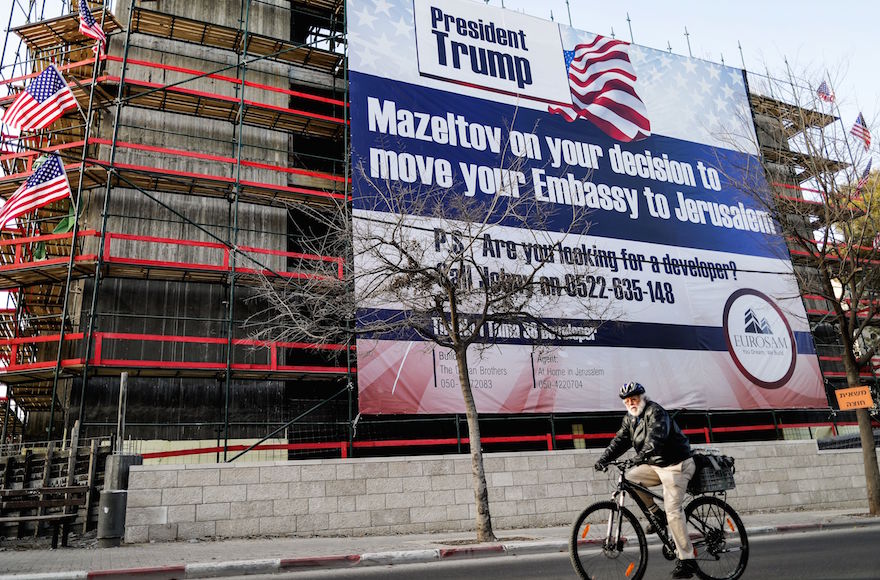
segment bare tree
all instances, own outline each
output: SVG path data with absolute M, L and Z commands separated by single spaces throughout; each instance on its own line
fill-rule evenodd
M 601 321 L 612 318 L 615 306 L 607 299 L 598 304 L 589 300 L 587 287 L 590 262 L 581 245 L 589 224 L 584 206 L 540 202 L 523 186 L 525 182 L 515 160 L 489 172 L 496 183 L 494 193 L 467 195 L 463 184 L 407 185 L 396 172 L 356 166 L 364 184 L 352 209 L 341 203 L 330 211 L 306 206 L 290 208 L 296 215 L 292 222 L 313 224 L 299 236 L 307 253 L 346 257 L 346 267 L 337 272 L 330 262 L 324 272 L 279 284 L 278 278 L 264 277 L 259 300 L 267 306 L 252 319 L 255 336 L 274 340 L 347 343 L 352 336 L 367 338 L 358 342 L 361 357 L 371 338 L 417 339 L 453 352 L 467 419 L 476 512 L 477 541 L 494 541 L 481 444 L 480 429 L 468 361 L 496 343 L 493 337 L 502 334 L 526 340 L 537 347 L 551 338 L 581 340 L 593 335 Z
M 876 176 L 860 184 L 869 157 L 863 144 L 851 138 L 848 130 L 831 112 L 831 107 L 818 101 L 810 82 L 795 78 L 789 74 L 789 81 L 767 80 L 752 98 L 762 166 L 749 168 L 745 173 L 750 176 L 735 182 L 745 195 L 757 200 L 779 225 L 786 240 L 800 288 L 806 300 L 814 300 L 829 311 L 827 330 L 840 341 L 838 347 L 849 388 L 861 386 L 860 371 L 869 363 L 880 345 L 871 329 L 880 324 L 880 248 L 875 240 L 880 228 Z M 869 510 L 872 515 L 880 515 L 880 478 L 869 409 L 856 409 L 863 455 Z

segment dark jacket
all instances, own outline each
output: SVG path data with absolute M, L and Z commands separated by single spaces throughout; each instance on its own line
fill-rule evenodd
M 640 417 L 635 417 L 628 413 L 624 417 L 621 427 L 600 459 L 602 463 L 615 460 L 631 447 L 637 452 L 634 461 L 663 467 L 679 463 L 692 456 L 688 439 L 663 407 L 652 401 L 648 401 Z

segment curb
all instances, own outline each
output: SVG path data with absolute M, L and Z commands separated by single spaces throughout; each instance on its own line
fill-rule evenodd
M 568 551 L 568 542 L 564 540 L 548 540 L 481 545 L 457 548 L 446 548 L 380 552 L 346 555 L 280 559 L 240 560 L 231 561 L 110 570 L 35 573 L 0 575 L 0 580 L 87 580 L 92 579 L 113 580 L 129 578 L 148 578 L 152 580 L 173 580 L 259 574 L 271 574 L 283 571 L 398 565 L 442 561 L 563 552 Z M 747 535 L 754 536 L 880 526 L 880 521 L 855 521 L 771 526 L 746 527 Z M 648 540 L 656 542 L 657 538 L 653 537 Z

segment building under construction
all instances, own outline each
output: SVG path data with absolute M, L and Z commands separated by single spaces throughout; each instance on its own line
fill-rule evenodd
M 126 438 L 140 442 L 175 442 L 178 449 L 253 443 L 268 435 L 289 456 L 456 451 L 466 430 L 461 416 L 358 417 L 352 344 L 303 344 L 252 339 L 252 328 L 261 311 L 260 283 L 286 284 L 315 274 L 342 276 L 349 263 L 345 256 L 315 254 L 303 236 L 320 235 L 321 225 L 297 208 L 303 204 L 329 213 L 345 211 L 350 182 L 344 0 L 249 0 L 222 2 L 199 0 L 119 0 L 111 4 L 87 2 L 92 15 L 108 36 L 107 50 L 94 52 L 95 41 L 79 31 L 79 3 L 13 0 L 5 43 L 0 106 L 7 106 L 33 77 L 53 63 L 70 84 L 80 106 L 46 130 L 4 141 L 0 195 L 7 198 L 31 175 L 42 154 L 57 153 L 63 160 L 73 196 L 31 213 L 0 238 L 0 289 L 8 293 L 0 349 L 5 365 L 0 380 L 8 386 L 2 412 L 4 441 L 64 439 L 79 420 L 81 437 L 107 437 L 116 431 L 121 374 L 127 373 Z M 705 439 L 782 437 L 817 426 L 838 427 L 829 410 L 685 414 L 681 420 L 692 433 L 705 433 Z M 588 418 L 603 431 L 612 430 L 618 417 L 580 415 L 486 416 L 484 444 L 517 449 L 571 446 Z M 805 177 L 787 143 L 800 131 L 833 123 L 831 115 L 794 115 L 781 100 L 754 95 L 752 103 L 765 158 L 780 164 L 779 186 L 798 198 Z M 826 379 L 843 378 L 835 346 L 819 347 Z M 819 318 L 828 307 L 815 300 L 807 303 L 809 313 Z

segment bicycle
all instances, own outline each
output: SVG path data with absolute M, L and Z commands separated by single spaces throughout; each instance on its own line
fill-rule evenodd
M 646 571 L 648 556 L 648 544 L 644 530 L 633 512 L 623 505 L 625 497 L 629 494 L 646 518 L 653 525 L 660 540 L 664 557 L 670 561 L 676 558 L 674 541 L 665 526 L 647 507 L 640 497 L 633 492 L 637 490 L 662 501 L 661 496 L 642 485 L 625 479 L 625 471 L 632 464 L 627 461 L 608 462 L 621 471 L 611 501 L 600 501 L 586 508 L 574 522 L 569 542 L 569 551 L 572 564 L 581 578 L 593 580 L 608 578 L 631 580 L 640 580 Z M 698 576 L 705 580 L 736 580 L 744 573 L 748 559 L 748 540 L 742 520 L 732 507 L 715 494 L 700 493 L 685 505 L 684 511 L 698 566 Z

